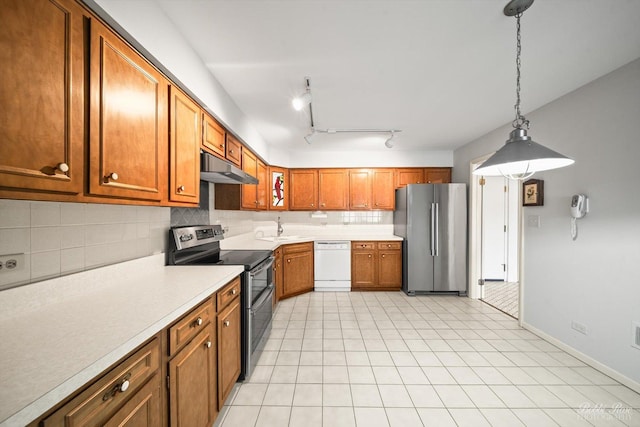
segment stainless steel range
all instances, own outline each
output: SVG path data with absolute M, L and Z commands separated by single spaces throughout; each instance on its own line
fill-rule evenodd
M 241 287 L 242 318 L 241 322 L 242 338 L 242 366 L 240 380 L 249 379 L 271 330 L 274 290 L 272 266 L 274 259 L 271 251 L 263 250 L 254 251 L 250 250 L 221 251 L 219 241 L 224 238 L 222 229 L 220 225 L 202 225 L 196 226 L 173 227 L 170 231 L 170 249 L 167 254 L 167 265 L 243 265 L 246 271 L 242 274 Z

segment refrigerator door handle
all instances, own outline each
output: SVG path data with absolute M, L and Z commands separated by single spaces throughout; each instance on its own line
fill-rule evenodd
M 430 251 L 431 256 L 435 256 L 435 244 L 436 246 L 435 235 L 436 230 L 435 226 L 436 220 L 435 214 L 436 205 L 435 203 L 431 203 L 430 216 Z
M 439 203 L 435 203 L 435 226 L 433 232 L 435 244 L 435 256 L 439 256 Z

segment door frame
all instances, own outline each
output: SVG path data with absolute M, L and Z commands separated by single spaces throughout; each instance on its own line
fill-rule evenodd
M 482 189 L 480 185 L 481 176 L 472 173 L 477 166 L 486 160 L 495 153 L 490 153 L 485 155 L 471 160 L 469 164 L 469 187 L 470 191 L 469 200 L 469 245 L 468 252 L 469 262 L 468 297 L 475 299 L 481 299 L 482 291 L 479 281 L 482 277 L 482 208 L 481 204 L 482 200 Z M 522 186 L 518 184 L 517 211 L 517 237 L 518 255 L 517 259 L 518 267 L 519 301 L 519 308 L 518 323 L 522 325 L 524 314 L 524 306 L 523 302 L 525 290 L 523 262 L 524 256 L 523 216 L 522 201 Z

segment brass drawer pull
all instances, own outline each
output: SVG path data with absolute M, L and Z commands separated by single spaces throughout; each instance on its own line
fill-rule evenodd
M 203 319 L 200 317 L 199 317 L 192 323 L 194 323 L 193 327 L 201 326 L 203 322 Z

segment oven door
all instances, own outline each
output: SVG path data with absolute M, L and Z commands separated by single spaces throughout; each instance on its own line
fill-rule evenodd
M 255 367 L 270 333 L 272 321 L 273 309 L 274 288 L 272 266 L 274 259 L 270 258 L 254 269 L 246 273 L 247 281 L 246 317 L 244 336 L 245 347 L 244 379 L 247 380 Z

